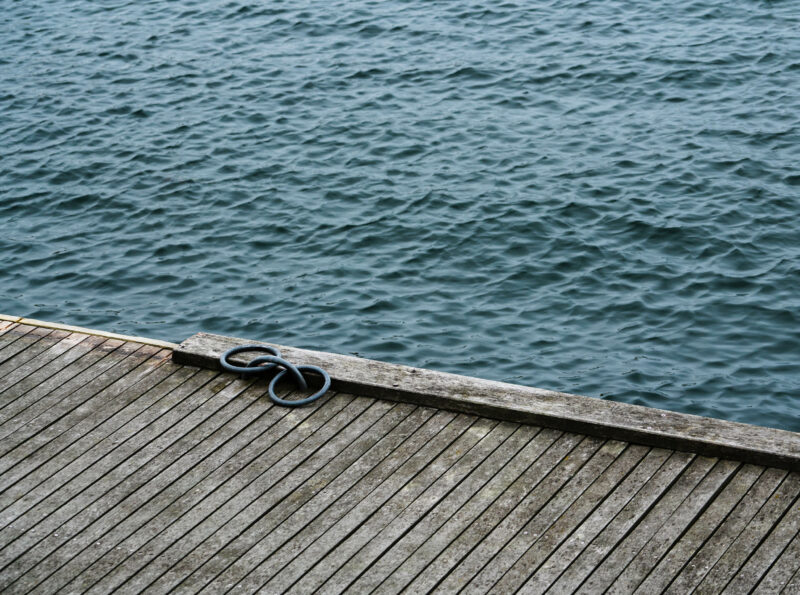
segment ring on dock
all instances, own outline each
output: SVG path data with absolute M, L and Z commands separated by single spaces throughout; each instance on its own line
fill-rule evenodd
M 279 350 L 265 345 L 245 345 L 231 348 L 220 356 L 220 365 L 226 370 L 244 375 L 263 374 L 277 367 L 282 369 L 272 379 L 268 387 L 268 394 L 273 402 L 281 406 L 296 407 L 311 403 L 325 394 L 330 387 L 331 382 L 328 374 L 321 368 L 311 365 L 296 366 L 282 358 Z M 301 371 L 313 372 L 322 376 L 323 384 L 321 388 L 308 397 L 298 400 L 290 400 L 279 398 L 276 394 L 274 389 L 278 382 L 285 376 L 287 372 L 291 374 L 299 390 L 304 391 L 308 390 L 308 385 Z M 233 355 L 248 351 L 257 351 L 271 354 L 256 357 L 245 366 L 240 366 L 230 363 L 229 358 Z

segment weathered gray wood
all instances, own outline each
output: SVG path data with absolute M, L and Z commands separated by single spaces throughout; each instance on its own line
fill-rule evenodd
M 212 581 L 218 585 L 217 576 L 225 570 L 227 577 L 220 582 L 233 584 L 246 574 L 247 557 L 255 550 L 259 562 L 265 557 L 264 552 L 257 547 L 273 530 L 291 516 L 295 518 L 295 529 L 303 511 L 319 513 L 357 481 L 366 470 L 370 469 L 386 454 L 384 449 L 396 445 L 433 413 L 408 404 L 397 404 L 374 425 L 368 429 L 327 464 L 286 497 L 279 505 L 274 507 L 212 555 L 204 555 L 205 548 L 196 548 L 189 557 L 185 558 L 179 564 L 183 569 L 173 569 L 187 577 L 173 589 L 173 593 L 197 592 Z M 238 579 L 231 578 L 238 573 Z
M 382 552 L 390 547 L 411 528 L 418 523 L 427 521 L 429 513 L 434 506 L 452 493 L 462 481 L 467 482 L 472 471 L 478 468 L 481 462 L 491 458 L 518 426 L 507 422 L 502 422 L 495 426 L 484 436 L 462 457 L 412 502 L 401 510 L 391 510 L 391 500 L 387 507 L 383 507 L 344 543 L 345 549 L 350 543 L 355 553 L 344 564 L 323 583 L 322 591 L 330 593 L 341 592 L 360 576 Z M 335 560 L 339 553 L 339 547 L 329 555 Z M 456 501 L 452 506 L 457 507 L 462 502 Z M 388 513 L 383 519 L 379 519 L 382 513 Z M 323 565 L 324 561 L 316 567 Z
M 477 515 L 476 507 L 486 507 L 495 498 L 488 492 L 498 490 L 497 482 L 505 482 L 506 486 L 525 469 L 519 463 L 520 459 L 519 455 L 540 430 L 531 426 L 516 426 L 513 434 L 503 444 L 476 466 L 470 475 L 449 494 L 438 502 L 432 510 L 415 524 L 413 528 L 390 547 L 384 547 L 380 558 L 348 588 L 357 592 L 370 592 L 377 587 L 420 546 L 441 530 L 444 525 L 456 515 L 461 514 L 462 520 L 466 516 L 473 518 Z M 382 585 L 382 591 L 386 592 L 388 585 Z M 479 501 L 484 494 L 484 502 Z M 429 560 L 435 556 L 429 554 Z
M 7 371 L 14 369 L 14 364 L 6 364 L 7 361 L 37 342 L 42 338 L 50 334 L 50 330 L 39 329 L 26 325 L 16 325 L 12 328 L 7 329 L 1 337 L 2 341 L 0 344 L 0 373 L 7 373 Z
M 19 330 L 19 324 L 15 322 L 0 320 L 0 352 L 8 345 L 27 333 L 27 330 Z M 4 360 L 0 359 L 0 363 Z
M 566 570 L 550 588 L 547 593 L 563 593 L 575 591 L 592 572 L 626 536 L 635 525 L 648 514 L 655 502 L 672 486 L 674 482 L 692 461 L 694 456 L 674 451 L 665 463 L 600 533 L 575 559 L 570 562 Z
M 1 398 L 4 391 L 31 371 L 33 362 L 44 352 L 50 349 L 60 341 L 69 336 L 67 333 L 34 328 L 28 333 L 7 347 L 4 351 L 7 355 L 0 365 L 0 407 L 5 401 Z
M 331 503 L 316 510 L 308 504 L 284 521 L 262 539 L 254 549 L 252 559 L 240 558 L 217 580 L 203 590 L 210 593 L 216 592 L 215 584 L 234 585 L 244 592 L 254 592 L 285 566 L 289 566 L 295 558 L 309 547 L 318 547 L 317 540 L 359 506 L 369 496 L 374 505 L 380 505 L 380 493 L 373 495 L 373 491 L 384 485 L 382 493 L 388 499 L 392 488 L 399 489 L 420 467 L 433 458 L 464 430 L 470 419 L 464 416 L 455 419 L 452 413 L 419 408 L 421 418 L 418 426 L 405 430 L 397 447 L 394 440 L 387 444 L 389 451 L 373 468 L 355 467 L 344 480 L 357 482 Z M 362 511 L 368 515 L 368 506 L 362 505 Z M 356 510 L 351 521 L 358 523 Z M 295 576 L 300 576 L 303 570 L 301 566 Z M 328 550 L 319 547 L 320 555 Z
M 478 542 L 474 538 L 465 544 L 472 550 L 451 571 L 437 587 L 446 592 L 463 587 L 484 570 L 487 564 L 514 536 L 523 531 L 528 523 L 537 519 L 538 513 L 543 510 L 554 497 L 561 496 L 565 486 L 570 486 L 570 492 L 563 495 L 561 502 L 567 504 L 573 500 L 577 491 L 582 491 L 586 480 L 593 470 L 600 472 L 618 455 L 617 444 L 606 445 L 599 438 L 583 438 L 581 443 L 559 461 L 549 461 L 557 464 L 537 478 L 537 484 L 520 500 L 515 494 L 506 505 L 486 512 L 479 521 L 482 526 L 477 527 L 479 533 L 486 531 L 485 537 Z M 409 588 L 414 589 L 428 572 L 415 580 Z M 463 545 L 463 534 L 457 541 L 456 551 Z M 544 515 L 539 522 L 546 523 L 547 519 Z M 502 516 L 496 516 L 499 511 L 505 512 Z M 586 467 L 591 463 L 591 468 Z
M 293 511 L 292 500 L 308 498 L 344 471 L 370 446 L 408 414 L 413 405 L 385 403 L 374 403 L 339 432 L 336 436 L 300 465 L 288 476 L 260 496 L 247 508 L 202 543 L 149 587 L 159 591 L 175 592 L 179 582 L 192 575 L 191 585 L 195 591 L 207 581 L 196 583 L 200 577 L 192 572 L 211 558 L 218 556 L 228 560 L 236 559 L 243 540 L 251 544 L 264 534 L 259 530 L 274 516 L 284 518 Z M 247 531 L 241 531 L 243 526 L 247 527 Z M 216 571 L 207 578 L 216 576 Z
M 130 360 L 124 368 L 130 371 L 111 386 L 109 391 L 113 396 L 122 395 L 125 391 L 138 395 L 145 391 L 142 386 L 137 384 L 144 378 L 156 383 L 172 372 L 166 367 L 169 363 L 164 352 L 158 352 L 156 347 L 145 347 L 145 352 L 137 351 L 140 355 Z M 48 474 L 43 470 L 33 470 L 31 480 L 18 484 L 9 484 L 0 495 L 0 507 L 21 507 L 23 502 L 32 505 L 44 498 L 60 485 L 57 479 L 52 479 L 58 475 L 66 480 L 73 478 L 73 469 L 56 467 L 53 474 Z M 32 491 L 33 486 L 37 486 L 45 480 L 49 480 L 49 487 Z M 21 508 L 14 508 L 14 514 L 21 514 Z M 19 435 L 24 446 L 25 435 Z M 156 376 L 149 376 L 154 372 Z
M 800 530 L 800 500 L 796 499 L 789 505 L 785 514 L 779 523 L 774 526 L 767 537 L 752 554 L 742 568 L 738 570 L 736 574 L 728 584 L 723 592 L 732 594 L 736 593 L 749 592 L 756 587 L 759 581 L 781 555 L 791 540 Z
M 596 567 L 580 586 L 579 593 L 595 593 L 605 591 L 623 571 L 632 559 L 638 555 L 646 545 L 657 533 L 695 488 L 711 471 L 717 460 L 705 457 L 696 457 L 654 506 L 639 520 L 634 529 L 621 542 L 617 543 L 600 565 Z
M 636 593 L 650 593 L 663 592 L 689 559 L 717 528 L 720 524 L 740 501 L 763 472 L 764 467 L 744 465 L 718 495 L 709 504 L 708 508 L 693 522 L 691 526 L 669 550 L 637 588 Z
M 18 433 L 24 428 L 28 437 L 39 430 L 43 425 L 30 423 L 54 405 L 58 404 L 62 396 L 69 394 L 76 385 L 72 383 L 67 391 L 59 391 L 73 378 L 120 346 L 119 342 L 104 346 L 105 340 L 98 337 L 89 337 L 82 342 L 52 361 L 41 369 L 8 389 L 4 396 L 12 399 L 0 412 L 3 418 L 0 422 L 0 455 L 7 453 L 9 444 L 16 446 L 21 440 L 16 436 L 7 441 L 9 435 Z
M 99 426 L 116 429 L 128 419 L 122 412 L 129 414 L 149 401 L 142 394 L 129 392 L 127 400 L 110 386 L 141 363 L 144 353 L 129 359 L 130 355 L 141 349 L 137 344 L 126 343 L 58 389 L 57 393 L 69 395 L 58 404 L 63 408 L 52 407 L 45 417 L 61 416 L 54 420 L 43 419 L 34 435 L 15 441 L 17 445 L 0 459 L 0 471 L 7 481 L 1 492 L 26 475 L 35 474 L 41 482 L 94 444 L 87 442 L 95 438 L 94 430 Z M 165 363 L 162 367 L 166 370 L 173 369 L 173 373 L 166 381 L 180 383 L 200 370 L 196 368 Z M 74 407 L 64 414 L 63 405 Z M 212 370 L 204 370 L 205 373 L 213 374 Z M 32 484 L 26 489 L 34 489 Z
M 792 541 L 786 548 L 769 571 L 762 579 L 753 593 L 759 595 L 767 595 L 779 592 L 783 589 L 786 588 L 794 573 L 800 571 L 800 532 L 798 532 Z
M 719 461 L 688 496 L 637 554 L 628 564 L 611 586 L 611 590 L 630 592 L 636 588 L 681 534 L 693 523 L 697 516 L 719 492 L 741 464 L 731 461 Z
M 274 444 L 294 429 L 315 410 L 308 408 L 293 410 L 274 407 L 262 397 L 252 401 L 234 420 L 238 419 L 244 427 L 232 436 L 222 431 L 212 434 L 223 443 L 209 439 L 198 445 L 203 447 L 199 454 L 209 453 L 192 467 L 181 472 L 180 467 L 186 467 L 187 457 L 181 457 L 150 481 L 126 495 L 120 503 L 110 508 L 62 547 L 68 552 L 67 557 L 80 547 L 87 548 L 79 555 L 72 558 L 42 584 L 41 588 L 60 587 L 68 583 L 70 588 L 84 590 L 109 570 L 125 559 L 129 553 L 147 543 L 217 488 L 267 451 Z M 100 540 L 109 545 L 105 550 L 92 551 L 91 544 Z M 199 455 L 193 449 L 186 454 L 193 460 Z
M 225 451 L 230 456 L 230 447 L 224 447 L 232 436 L 236 437 L 261 413 L 272 408 L 263 399 L 263 387 L 251 386 L 224 402 L 224 404 L 152 459 L 145 468 L 130 475 L 106 494 L 88 511 L 82 511 L 60 529 L 66 534 L 59 540 L 49 538 L 47 548 L 53 551 L 21 579 L 28 588 L 49 589 L 59 581 L 67 582 L 76 575 L 76 567 L 87 567 L 103 554 L 90 546 L 101 540 L 112 550 L 132 533 L 142 528 L 158 514 L 164 519 L 164 509 L 197 485 L 197 472 L 202 473 L 202 463 L 215 464 L 207 459 L 220 455 L 216 450 Z M 190 399 L 208 382 L 201 384 L 202 378 L 181 387 L 182 396 Z M 155 523 L 159 531 L 165 524 Z M 40 544 L 36 549 L 40 551 L 45 548 Z M 156 474 L 151 473 L 154 467 L 159 470 Z M 60 571 L 54 576 L 48 576 L 56 570 Z M 203 404 L 208 407 L 213 398 Z M 46 584 L 40 583 L 47 576 Z
M 318 533 L 310 544 L 307 539 L 308 531 L 303 531 L 287 543 L 258 569 L 260 577 L 272 576 L 266 586 L 260 587 L 268 592 L 285 590 L 304 577 L 315 562 L 323 558 L 343 540 L 353 533 L 374 513 L 394 498 L 394 505 L 399 506 L 401 501 L 407 501 L 420 492 L 445 470 L 459 457 L 456 452 L 478 439 L 486 428 L 482 427 L 476 432 L 466 433 L 476 420 L 471 416 L 458 415 L 446 424 L 427 444 L 421 445 L 420 450 L 411 454 L 399 468 L 341 516 L 329 525 L 326 518 L 324 532 Z M 281 560 L 281 564 L 273 566 L 277 560 Z M 423 475 L 421 469 L 428 470 Z
M 696 592 L 700 594 L 709 593 L 718 593 L 740 570 L 754 550 L 779 521 L 784 513 L 800 492 L 800 475 L 791 472 L 765 503 L 707 574 L 697 587 Z
M 544 426 L 608 438 L 738 460 L 751 463 L 800 470 L 800 434 L 792 432 L 737 423 L 490 381 L 339 355 L 278 346 L 290 362 L 322 366 L 331 375 L 334 389 L 371 397 L 402 401 L 515 422 Z M 230 347 L 253 342 L 240 339 L 200 333 L 183 342 L 174 352 L 173 359 L 179 363 L 217 368 L 219 356 Z
M 444 504 L 440 505 L 442 515 L 446 517 L 443 524 L 439 525 L 439 519 L 434 517 L 433 531 L 428 531 L 425 522 L 386 552 L 375 569 L 378 579 L 383 581 L 377 586 L 381 593 L 398 593 L 467 528 L 489 508 L 506 499 L 510 501 L 512 497 L 504 498 L 515 484 L 519 486 L 527 472 L 534 466 L 542 464 L 544 457 L 540 457 L 561 435 L 560 431 L 549 429 L 536 432 L 536 427 L 522 426 L 514 436 L 534 435 L 521 450 L 458 510 L 445 510 Z M 364 579 L 371 582 L 372 568 Z
M 59 434 L 58 438 L 47 443 L 32 455 L 23 458 L 5 473 L 10 482 L 0 493 L 0 505 L 7 506 L 26 494 L 35 490 L 43 496 L 54 491 L 77 473 L 94 463 L 109 452 L 109 448 L 122 439 L 122 432 L 114 433 L 120 426 L 110 429 L 100 424 L 100 428 L 82 435 L 76 430 L 73 436 L 72 428 Z M 124 409 L 134 401 L 138 407 L 130 408 L 134 411 L 143 409 L 188 380 L 192 375 L 191 371 L 175 370 L 167 363 L 146 376 L 149 388 L 139 385 L 134 389 L 124 381 L 124 377 L 118 378 L 116 384 L 109 382 L 107 393 L 116 394 L 120 406 Z M 36 441 L 31 438 L 20 445 L 25 446 Z M 17 451 L 12 451 L 11 455 L 16 455 Z M 136 418 L 135 412 L 130 418 Z
M 564 434 L 551 443 L 513 483 L 464 530 L 454 539 L 444 541 L 433 539 L 433 548 L 441 552 L 429 563 L 425 548 L 415 553 L 389 577 L 388 585 L 407 586 L 408 592 L 426 592 L 434 588 L 454 568 L 460 567 L 464 577 L 458 577 L 460 584 L 465 584 L 482 566 L 483 552 L 473 553 L 474 545 L 485 542 L 484 549 L 493 554 L 503 543 L 490 543 L 498 536 L 516 530 L 508 524 L 524 524 L 524 513 L 521 521 L 509 517 L 522 506 L 526 507 L 533 513 L 554 493 L 595 453 L 602 443 L 600 439 L 589 439 L 576 434 Z
M 523 586 L 520 592 L 544 593 L 559 577 L 570 564 L 618 515 L 653 477 L 669 458 L 673 451 L 661 449 L 652 449 L 636 467 L 569 537 L 559 547 L 553 551 L 542 565 Z
M 427 465 L 413 478 L 400 489 L 395 491 L 378 507 L 370 504 L 369 500 L 364 501 L 373 513 L 355 527 L 351 525 L 345 535 L 337 531 L 335 527 L 317 542 L 338 534 L 342 537 L 335 538 L 336 548 L 326 548 L 325 554 L 310 562 L 299 581 L 292 585 L 292 589 L 302 592 L 309 592 L 319 587 L 376 534 L 409 505 L 429 489 L 437 490 L 443 483 L 436 483 L 451 470 L 458 477 L 465 469 L 458 464 L 492 429 L 497 423 L 489 420 L 473 420 L 473 424 L 433 461 Z M 265 587 L 268 591 L 277 587 Z
M 534 570 L 543 559 L 537 559 L 537 554 L 549 554 L 559 543 L 559 524 L 566 532 L 566 537 L 575 522 L 583 519 L 597 504 L 597 497 L 608 493 L 632 466 L 636 464 L 646 452 L 646 447 L 634 446 L 626 449 L 626 443 L 611 441 L 604 444 L 577 474 L 554 495 L 541 510 L 504 544 L 503 548 L 468 583 L 467 589 L 471 590 L 503 592 L 505 588 L 516 590 L 528 576 L 524 571 L 525 555 L 530 551 Z M 531 553 L 531 547 L 538 550 Z
M 246 510 L 272 487 L 289 490 L 290 482 L 281 480 L 289 477 L 296 467 L 345 427 L 352 416 L 358 415 L 371 404 L 368 400 L 337 395 L 332 398 L 333 402 L 351 399 L 344 407 L 320 427 L 316 427 L 310 436 L 301 438 L 299 431 L 289 435 L 273 449 L 274 463 L 266 469 L 259 467 L 248 467 L 238 481 L 228 482 L 212 497 L 208 497 L 186 514 L 170 525 L 143 548 L 138 549 L 127 558 L 124 565 L 117 566 L 90 589 L 88 593 L 106 593 L 113 589 L 123 592 L 140 590 L 144 588 L 223 526 L 235 522 L 236 515 Z M 302 441 L 304 448 L 294 447 Z
M 69 522 L 79 528 L 87 525 L 130 493 L 130 484 L 139 485 L 161 471 L 181 449 L 174 446 L 203 421 L 248 387 L 249 383 L 226 378 L 195 391 L 163 415 L 142 420 L 151 433 L 137 432 L 118 444 L 111 440 L 111 449 L 106 448 L 106 454 L 68 479 L 61 472 L 52 477 L 49 483 L 56 489 L 43 498 L 39 494 L 35 504 L 22 497 L 6 510 L 11 511 L 18 507 L 24 511 L 18 514 L 7 533 L 16 538 L 0 552 L 0 564 L 8 564 L 22 552 L 36 545 L 35 555 L 30 553 L 26 558 L 29 563 L 52 547 L 57 547 L 70 532 L 63 532 Z M 55 534 L 47 535 L 48 543 L 41 542 L 43 536 L 35 530 L 37 525 L 46 519 L 49 526 L 61 527 L 61 537 Z M 2 571 L 0 586 L 26 569 L 18 562 Z M 79 462 L 74 467 L 81 469 Z
M 711 537 L 705 542 L 697 553 L 683 568 L 680 573 L 668 587 L 667 592 L 676 595 L 681 595 L 694 589 L 727 550 L 763 505 L 770 497 L 787 474 L 787 470 L 768 468 L 763 473 Z
M 586 518 L 598 507 L 600 503 L 616 489 L 619 484 L 647 453 L 649 448 L 637 445 L 628 445 L 625 449 L 611 465 L 602 472 L 592 483 L 546 531 L 539 533 L 540 537 L 530 540 L 523 539 L 523 544 L 518 551 L 528 542 L 528 548 L 492 588 L 491 592 L 502 593 L 511 588 L 518 589 Z M 512 542 L 501 553 L 509 552 L 516 544 Z

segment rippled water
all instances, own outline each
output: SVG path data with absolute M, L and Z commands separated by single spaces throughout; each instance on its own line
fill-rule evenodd
M 204 330 L 363 356 L 706 415 L 800 430 L 800 168 L 800 15 L 794 2 L 713 1 L 687 2 L 422 2 L 181 2 L 28 0 L 4 4 L 0 61 L 0 311 L 177 341 Z

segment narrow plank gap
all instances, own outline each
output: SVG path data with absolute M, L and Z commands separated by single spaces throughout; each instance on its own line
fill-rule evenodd
M 665 464 L 673 452 L 663 449 L 653 449 L 642 459 L 628 476 L 613 491 L 574 531 L 558 548 L 553 551 L 541 566 L 523 586 L 522 591 L 543 593 L 555 582 L 564 571 L 617 516 Z
M 763 467 L 745 464 L 717 496 L 709 504 L 705 511 L 693 522 L 691 526 L 672 546 L 637 588 L 636 593 L 663 592 L 695 552 L 700 548 L 740 501 L 764 471 Z
M 438 430 L 428 442 L 418 445 L 419 450 L 409 454 L 404 463 L 348 510 L 334 509 L 334 512 L 345 513 L 339 518 L 326 519 L 321 526 L 325 531 L 304 530 L 286 543 L 257 569 L 259 579 L 268 579 L 266 586 L 258 585 L 259 589 L 269 591 L 283 591 L 305 576 L 310 568 L 358 530 L 375 512 L 392 500 L 397 504 L 419 492 L 432 480 L 432 476 L 441 474 L 448 467 L 459 449 L 475 436 L 475 432 L 466 433 L 477 418 L 464 415 L 436 414 L 435 421 L 445 423 L 443 428 L 436 423 L 432 426 Z M 308 539 L 309 534 L 315 535 L 313 540 Z
M 231 569 L 236 573 L 225 571 L 224 578 L 233 575 L 230 581 L 246 591 L 256 591 L 280 569 L 291 564 L 293 560 L 309 547 L 314 547 L 318 539 L 339 522 L 345 522 L 349 515 L 357 517 L 359 504 L 364 511 L 369 509 L 364 503 L 369 495 L 384 486 L 383 493 L 387 493 L 384 483 L 389 482 L 399 489 L 424 461 L 434 457 L 452 441 L 452 437 L 464 429 L 467 418 L 454 419 L 456 414 L 419 407 L 420 423 L 408 429 L 396 440 L 386 443 L 387 451 L 379 452 L 379 461 L 375 466 L 356 468 L 349 473 L 348 480 L 356 482 L 318 511 L 306 506 L 283 522 L 259 542 L 253 566 L 240 568 L 241 557 Z M 380 503 L 380 497 L 373 496 L 370 501 Z M 207 585 L 204 592 L 215 592 L 212 587 Z
M 377 422 L 337 455 L 333 460 L 317 472 L 270 510 L 261 515 L 256 521 L 213 555 L 197 557 L 194 567 L 174 589 L 172 593 L 195 592 L 212 583 L 219 584 L 217 578 L 221 573 L 226 572 L 223 583 L 233 584 L 245 575 L 244 567 L 251 570 L 255 564 L 247 565 L 255 552 L 258 562 L 265 557 L 265 552 L 259 547 L 265 540 L 272 541 L 268 536 L 290 517 L 294 519 L 293 524 L 295 528 L 306 511 L 320 513 L 328 504 L 336 500 L 385 454 L 382 450 L 397 444 L 431 415 L 433 411 L 426 411 L 409 404 L 397 404 Z M 199 547 L 192 553 L 199 554 Z M 232 579 L 237 572 L 238 578 Z
M 50 330 L 42 330 L 35 327 L 24 325 L 19 325 L 4 336 L 5 340 L 0 345 L 0 378 L 5 376 L 19 365 L 25 362 L 42 350 L 52 345 L 54 341 L 47 341 L 43 343 L 39 350 L 34 349 L 26 354 L 24 352 L 31 347 L 41 339 L 51 334 Z
M 771 496 L 789 472 L 781 469 L 769 468 L 759 478 L 711 537 L 704 543 L 700 549 L 681 570 L 679 574 L 669 586 L 666 591 L 674 595 L 682 595 L 693 590 L 735 541 L 762 506 Z
M 482 571 L 490 560 L 516 535 L 551 502 L 560 495 L 566 485 L 570 485 L 570 493 L 565 494 L 561 502 L 571 500 L 570 496 L 583 487 L 583 482 L 592 474 L 594 469 L 605 468 L 616 453 L 616 445 L 607 446 L 603 439 L 582 437 L 580 443 L 560 460 L 552 461 L 556 466 L 547 470 L 545 475 L 536 479 L 541 480 L 519 501 L 514 499 L 509 503 L 513 506 L 501 519 L 488 517 L 484 520 L 495 524 L 488 533 L 484 535 L 480 541 L 474 540 L 469 544 L 471 551 L 443 579 L 437 587 L 445 591 L 466 585 Z M 570 442 L 569 435 L 565 435 L 566 441 Z M 551 503 L 551 509 L 558 505 Z M 415 583 L 426 578 L 418 578 Z M 478 526 L 485 530 L 485 526 Z
M 766 575 L 762 578 L 754 592 L 757 595 L 767 595 L 778 592 L 786 588 L 795 572 L 800 571 L 800 529 L 793 539 L 783 552 L 776 560 Z M 796 501 L 794 505 L 796 507 L 800 506 Z
M 770 495 L 768 499 L 753 518 L 711 569 L 697 587 L 698 592 L 720 591 L 736 574 L 762 542 L 800 492 L 800 474 L 789 473 L 775 492 Z
M 125 517 L 111 528 L 105 517 L 97 518 L 83 534 L 74 538 L 87 547 L 100 540 L 109 545 L 105 549 L 72 559 L 44 583 L 72 588 L 81 583 L 81 590 L 88 588 L 92 582 L 122 561 L 129 553 L 147 543 L 187 513 L 191 514 L 198 502 L 214 495 L 215 490 L 271 448 L 273 444 L 303 421 L 311 412 L 310 408 L 299 411 L 273 407 L 262 398 L 250 405 L 257 410 L 250 416 L 246 408 L 242 414 L 253 421 L 221 445 L 211 449 L 208 455 L 196 465 L 165 485 L 152 482 L 142 487 L 148 491 L 143 494 L 135 492 L 121 501 L 122 507 L 130 496 L 143 503 L 131 513 L 126 506 L 119 514 Z M 106 512 L 107 518 L 113 518 L 118 514 L 115 507 Z
M 440 500 L 430 512 L 418 520 L 415 525 L 389 547 L 384 547 L 379 557 L 348 589 L 359 592 L 370 592 L 376 588 L 425 542 L 442 530 L 442 527 L 457 515 L 461 518 L 476 514 L 474 508 L 481 506 L 480 497 L 489 492 L 498 490 L 497 484 L 505 480 L 507 485 L 525 469 L 520 464 L 520 453 L 525 450 L 541 429 L 531 426 L 516 426 L 513 433 L 494 453 L 483 459 L 453 492 Z M 484 495 L 483 507 L 489 505 Z M 383 585 L 381 589 L 386 589 L 388 585 Z

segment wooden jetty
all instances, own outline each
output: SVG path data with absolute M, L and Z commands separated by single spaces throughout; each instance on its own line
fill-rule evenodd
M 200 333 L 178 345 L 5 316 L 0 317 L 0 591 L 10 593 L 312 593 L 454 593 L 658 593 L 800 593 L 800 434 L 715 420 L 337 355 L 280 347 L 289 361 L 325 367 L 334 379 L 331 392 L 310 407 L 275 407 L 266 395 L 266 383 L 218 371 L 216 358 L 229 346 L 251 342 Z

